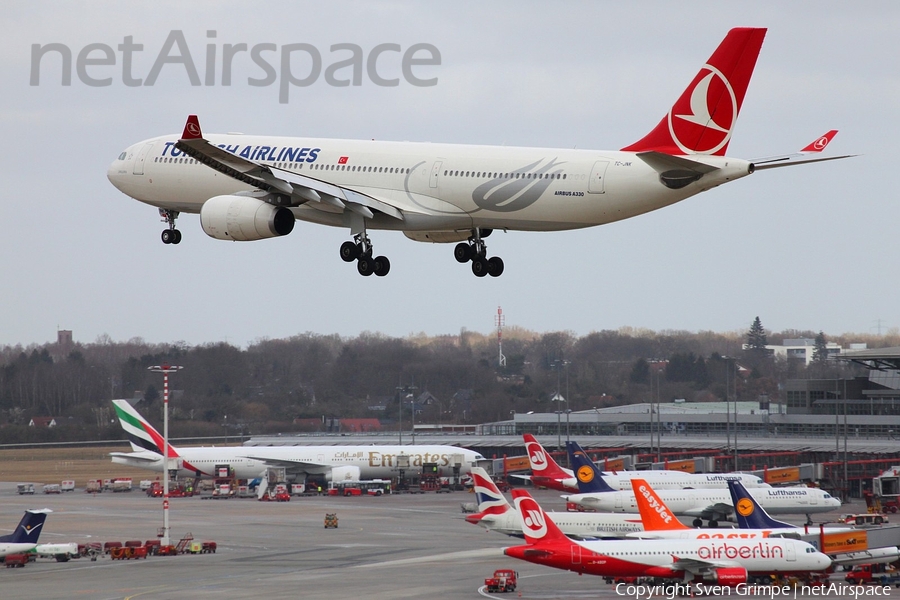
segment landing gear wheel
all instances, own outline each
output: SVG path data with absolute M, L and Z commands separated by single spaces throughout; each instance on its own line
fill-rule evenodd
M 178 244 L 181 242 L 182 238 L 182 234 L 179 230 L 176 229 L 172 230 L 174 233 L 174 238 L 172 242 L 170 243 L 174 244 Z
M 478 277 L 484 277 L 488 272 L 488 260 L 481 256 L 479 256 L 472 259 L 472 273 Z
M 169 229 L 164 229 L 161 234 L 161 239 L 164 244 L 169 244 L 174 243 L 175 237 L 175 230 Z
M 358 258 L 361 253 L 359 247 L 356 243 L 349 241 L 342 243 L 340 250 L 340 257 L 346 262 L 352 262 Z
M 701 528 L 703 523 L 701 519 L 697 518 L 692 521 L 692 525 L 696 528 Z
M 504 269 L 504 265 L 503 260 L 499 257 L 491 257 L 487 262 L 487 266 L 488 274 L 493 277 L 499 277 L 503 273 Z
M 390 270 L 390 263 L 386 256 L 379 256 L 374 259 L 374 263 L 373 270 L 375 275 L 381 277 L 387 275 Z
M 464 242 L 456 245 L 454 252 L 454 256 L 456 260 L 460 263 L 465 263 L 472 259 L 472 249 L 470 245 Z
M 369 256 L 363 256 L 358 259 L 357 266 L 359 274 L 365 276 L 370 276 L 374 271 L 374 260 Z
M 718 528 L 719 524 L 717 520 L 713 519 L 714 520 L 710 520 L 708 526 L 710 528 Z

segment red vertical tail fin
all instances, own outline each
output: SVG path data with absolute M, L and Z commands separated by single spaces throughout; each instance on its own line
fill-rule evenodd
M 522 529 L 525 540 L 530 545 L 558 542 L 572 542 L 546 514 L 540 506 L 530 495 L 527 491 L 515 488 L 512 492 L 516 509 L 518 510 L 522 521 Z
M 725 155 L 766 31 L 764 28 L 736 28 L 731 30 L 666 115 L 652 131 L 640 140 L 621 150 L 634 152 L 653 151 L 676 155 L 695 154 Z
M 536 439 L 532 434 L 523 434 L 527 454 L 533 474 L 538 476 L 563 478 L 572 477 L 571 472 L 567 472 L 556 462 Z

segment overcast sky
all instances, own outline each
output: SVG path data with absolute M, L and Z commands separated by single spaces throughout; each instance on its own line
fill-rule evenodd
M 622 327 L 725 331 L 746 330 L 757 315 L 769 330 L 796 329 L 867 333 L 899 325 L 900 204 L 894 189 L 900 114 L 900 3 L 894 2 L 713 2 L 379 2 L 298 2 L 16 3 L 3 9 L 0 171 L 3 175 L 0 345 L 55 341 L 57 328 L 73 330 L 75 341 L 89 343 L 105 333 L 117 342 L 140 336 L 150 342 L 247 343 L 308 332 L 354 336 L 366 330 L 396 336 L 490 331 L 499 305 L 508 323 L 541 332 L 569 330 L 578 335 Z M 629 145 L 654 127 L 729 30 L 737 25 L 769 28 L 728 153 L 747 160 L 797 150 L 830 128 L 840 129 L 828 152 L 862 154 L 847 160 L 761 172 L 656 212 L 602 227 L 559 233 L 498 232 L 488 239 L 489 254 L 505 259 L 503 277 L 479 279 L 453 259 L 453 246 L 415 243 L 398 232 L 369 232 L 378 251 L 392 260 L 389 276 L 363 278 L 337 254 L 349 231 L 299 222 L 288 237 L 240 244 L 215 240 L 204 235 L 197 215 L 183 215 L 177 224 L 185 236 L 179 246 L 161 244 L 158 210 L 124 196 L 106 180 L 107 165 L 126 147 L 145 138 L 181 131 L 187 114 L 199 114 L 204 131 L 323 137 L 514 145 L 611 150 Z M 203 79 L 207 44 L 238 45 L 309 43 L 321 52 L 325 68 L 335 60 L 331 45 L 353 43 L 367 51 L 379 44 L 431 44 L 440 50 L 441 65 L 420 69 L 438 85 L 378 87 L 365 77 L 359 87 L 332 87 L 321 77 L 309 87 L 290 89 L 289 103 L 279 103 L 279 86 L 248 86 L 262 72 L 236 60 L 231 85 L 192 86 L 184 67 L 167 64 L 153 86 L 127 86 L 118 49 L 115 66 L 90 66 L 88 76 L 113 79 L 107 87 L 86 86 L 72 67 L 72 85 L 63 87 L 58 57 L 44 58 L 39 85 L 30 85 L 32 44 L 64 44 L 75 57 L 89 44 L 143 44 L 133 55 L 131 78 L 146 78 L 171 31 L 181 30 Z M 384 77 L 399 76 L 399 60 L 385 61 Z

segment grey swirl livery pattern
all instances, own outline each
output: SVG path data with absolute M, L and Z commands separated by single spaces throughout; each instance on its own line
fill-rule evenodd
M 554 180 L 550 177 L 540 177 L 544 175 L 555 176 L 563 171 L 557 168 L 563 164 L 554 158 L 542 166 L 538 166 L 544 161 L 544 158 L 511 172 L 524 177 L 510 179 L 502 177 L 494 178 L 476 187 L 472 195 L 473 202 L 481 209 L 496 212 L 515 212 L 526 208 L 534 203 L 547 189 Z M 531 178 L 526 177 L 531 174 Z

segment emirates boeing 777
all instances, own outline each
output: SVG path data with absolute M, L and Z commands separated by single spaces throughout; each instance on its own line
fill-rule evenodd
M 641 139 L 617 151 L 485 146 L 216 134 L 203 134 L 196 114 L 189 116 L 182 134 L 170 134 L 141 141 L 125 149 L 109 167 L 108 178 L 121 192 L 155 207 L 168 225 L 161 235 L 163 243 L 178 244 L 182 236 L 175 224 L 180 213 L 199 213 L 202 230 L 214 239 L 249 241 L 288 235 L 298 220 L 348 229 L 352 239 L 341 244 L 340 255 L 345 262 L 356 262 L 359 274 L 385 276 L 391 267 L 388 258 L 374 254 L 370 230 L 398 230 L 417 242 L 456 243 L 454 257 L 461 263 L 470 262 L 475 276 L 500 276 L 505 264 L 498 256 L 488 257 L 485 239 L 492 231 L 562 231 L 606 224 L 656 210 L 763 169 L 841 158 L 809 156 L 822 151 L 836 133 L 832 130 L 797 153 L 753 161 L 725 156 L 766 31 L 762 28 L 733 28 L 655 128 Z

